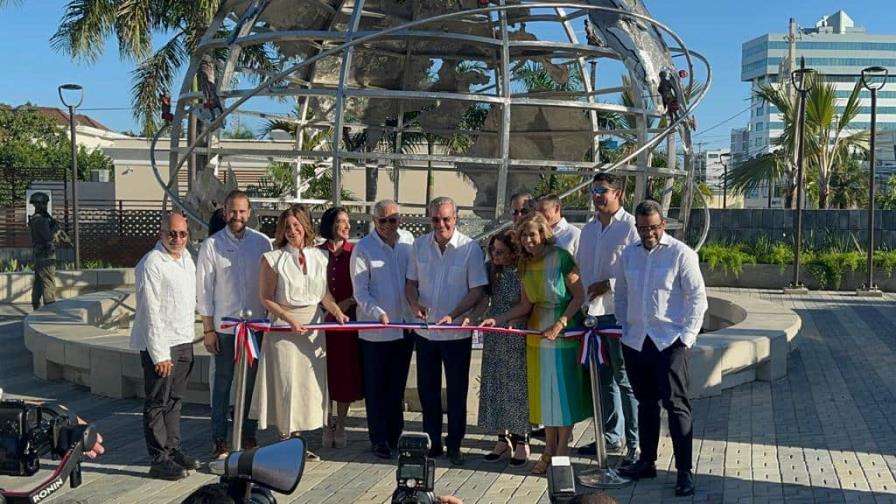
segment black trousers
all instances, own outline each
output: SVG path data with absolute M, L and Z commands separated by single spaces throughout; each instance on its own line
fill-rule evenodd
M 407 330 L 402 339 L 383 342 L 375 342 L 359 340 L 361 353 L 362 377 L 367 415 L 369 438 L 373 446 L 386 445 L 393 449 L 397 449 L 399 439 L 403 431 L 404 425 L 403 413 L 404 409 L 404 398 L 414 342 L 412 334 Z
M 442 417 L 441 386 L 442 368 L 444 364 L 446 378 L 448 429 L 445 445 L 449 451 L 459 450 L 466 430 L 466 406 L 469 383 L 469 373 L 471 358 L 472 338 L 450 341 L 431 341 L 417 334 L 415 341 L 417 356 L 417 384 L 422 409 L 424 430 L 429 436 L 434 449 L 441 447 Z
M 640 352 L 623 345 L 623 355 L 635 396 L 639 403 L 638 416 L 640 440 L 641 460 L 656 461 L 660 430 L 660 403 L 667 412 L 669 429 L 672 441 L 677 471 L 689 471 L 692 467 L 692 425 L 691 408 L 688 396 L 688 349 L 679 339 L 663 351 L 658 350 L 650 337 L 647 336 Z
M 181 440 L 180 428 L 182 401 L 185 391 L 188 377 L 193 367 L 193 347 L 191 342 L 170 347 L 170 351 L 173 367 L 168 377 L 161 377 L 156 372 L 152 360 L 147 351 L 141 351 L 141 360 L 143 369 L 145 398 L 143 413 L 143 422 L 145 438 L 148 451 L 153 463 L 158 463 L 168 459 L 171 451 L 180 448 Z

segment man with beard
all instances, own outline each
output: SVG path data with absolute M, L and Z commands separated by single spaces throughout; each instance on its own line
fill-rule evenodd
M 688 393 L 688 354 L 703 324 L 703 317 L 708 305 L 697 253 L 685 244 L 665 233 L 666 220 L 659 203 L 646 199 L 635 210 L 636 230 L 641 240 L 630 244 L 623 250 L 616 273 L 614 292 L 615 310 L 622 329 L 623 357 L 634 392 L 639 404 L 638 417 L 641 455 L 638 461 L 619 470 L 621 475 L 634 479 L 655 477 L 660 427 L 660 403 L 666 411 L 677 473 L 675 496 L 688 496 L 694 493 L 692 466 L 692 419 Z
M 611 173 L 597 173 L 594 178 L 591 188 L 592 201 L 597 211 L 594 219 L 583 228 L 576 258 L 587 293 L 588 303 L 586 307 L 588 315 L 597 317 L 599 327 L 611 327 L 616 325 L 613 295 L 613 290 L 616 280 L 616 271 L 622 251 L 628 244 L 638 240 L 634 217 L 622 208 L 622 179 Z M 602 336 L 602 343 L 608 351 L 609 365 L 600 367 L 600 394 L 603 414 L 605 442 L 609 451 L 617 451 L 627 446 L 622 464 L 631 464 L 638 459 L 638 444 L 637 401 L 632 390 L 624 364 L 621 344 L 618 339 Z M 596 447 L 593 443 L 579 448 L 579 455 L 595 455 Z
M 264 312 L 259 295 L 259 271 L 262 254 L 272 250 L 271 241 L 267 236 L 246 226 L 251 214 L 250 200 L 245 192 L 235 189 L 226 197 L 224 207 L 225 228 L 210 236 L 202 243 L 197 260 L 197 311 L 202 316 L 205 349 L 213 355 L 215 367 L 212 389 L 212 420 L 213 458 L 220 459 L 226 457 L 229 451 L 227 440 L 227 417 L 235 368 L 234 355 L 234 329 L 221 329 L 221 318 L 226 317 L 238 317 L 245 308 L 251 310 L 254 317 L 264 317 Z M 248 406 L 243 413 L 242 449 L 249 449 L 257 446 L 256 436 L 257 422 L 248 418 Z M 248 369 L 246 387 L 246 405 L 250 405 L 257 369 L 257 365 Z M 260 348 L 262 334 L 257 335 Z
M 181 451 L 181 411 L 188 378 L 194 363 L 193 345 L 196 298 L 195 267 L 192 257 L 185 249 L 189 239 L 187 220 L 182 214 L 172 212 L 163 217 L 158 241 L 154 248 L 141 259 L 135 269 L 136 308 L 130 336 L 130 348 L 140 351 L 144 383 L 143 427 L 146 444 L 151 460 L 149 477 L 168 480 L 178 480 L 188 477 L 187 469 L 199 469 L 199 461 Z

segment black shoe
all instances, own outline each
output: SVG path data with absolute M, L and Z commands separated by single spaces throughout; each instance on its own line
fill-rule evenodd
M 465 462 L 462 454 L 459 449 L 455 450 L 450 450 L 449 448 L 448 453 L 448 457 L 451 465 L 456 466 L 463 466 Z
M 541 427 L 530 432 L 530 437 L 535 437 L 543 439 L 545 438 L 545 428 Z
M 392 459 L 392 451 L 387 445 L 383 444 L 380 444 L 373 446 L 373 452 L 376 457 L 383 459 Z
M 150 478 L 174 481 L 183 479 L 188 477 L 188 471 L 170 459 L 167 459 L 162 462 L 154 463 L 151 466 L 148 474 Z
M 691 471 L 678 471 L 677 478 L 677 482 L 675 488 L 675 496 L 689 496 L 694 495 L 695 491 L 694 479 Z
M 429 458 L 434 458 L 442 456 L 444 454 L 444 450 L 442 446 L 438 445 L 439 446 L 434 446 L 430 448 L 429 455 L 428 453 Z
M 196 470 L 200 468 L 200 464 L 198 460 L 186 454 L 179 450 L 175 449 L 176 450 L 172 450 L 170 455 L 173 462 L 185 469 L 192 470 Z
M 619 468 L 618 473 L 623 476 L 631 479 L 654 478 L 656 477 L 656 467 L 653 461 L 639 460 L 633 464 Z
M 589 443 L 589 444 L 578 447 L 577 452 L 579 455 L 588 456 L 592 456 L 596 455 L 596 443 L 594 442 Z

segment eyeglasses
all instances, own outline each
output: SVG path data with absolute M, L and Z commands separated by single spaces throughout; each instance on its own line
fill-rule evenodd
M 451 223 L 453 221 L 454 217 L 442 217 L 435 216 L 431 217 L 431 219 L 432 224 L 437 224 L 440 222 L 447 224 Z
M 523 208 L 521 209 L 513 209 L 511 212 L 513 216 L 524 215 L 528 215 L 531 211 L 531 210 L 527 208 Z
M 377 222 L 381 225 L 390 224 L 394 225 L 398 223 L 400 218 L 396 217 L 385 217 L 383 218 L 377 218 Z
M 174 240 L 179 238 L 181 239 L 185 239 L 189 236 L 187 231 L 172 231 L 167 231 L 167 235 L 170 240 Z
M 609 191 L 614 190 L 614 189 L 604 186 L 595 186 L 590 189 L 591 194 L 596 195 L 601 195 Z
M 662 228 L 666 224 L 663 222 L 660 223 L 646 226 L 636 226 L 636 230 L 640 233 L 645 233 L 658 230 Z

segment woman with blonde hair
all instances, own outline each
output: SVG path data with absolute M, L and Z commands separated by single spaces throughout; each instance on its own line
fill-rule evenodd
M 582 314 L 580 309 L 585 300 L 585 294 L 574 259 L 566 250 L 556 246 L 548 221 L 540 213 L 533 213 L 518 222 L 515 227 L 521 255 L 519 265 L 521 288 L 520 302 L 503 314 L 482 323 L 487 326 L 502 326 L 519 317 L 528 316 L 528 328 L 541 333 L 526 337 L 528 397 L 530 423 L 545 425 L 545 451 L 532 470 L 533 474 L 545 474 L 552 456 L 564 456 L 569 454 L 569 442 L 573 425 L 591 416 L 591 398 L 587 374 L 578 361 L 579 344 L 577 340 L 558 338 L 565 329 L 579 325 Z
M 326 274 L 328 262 L 326 254 L 314 245 L 315 236 L 307 210 L 301 206 L 294 206 L 282 212 L 278 219 L 273 251 L 264 254 L 261 261 L 260 280 L 260 298 L 273 322 L 286 322 L 293 332 L 270 332 L 264 338 L 250 416 L 259 420 L 259 428 L 264 429 L 270 424 L 277 428 L 281 439 L 301 435 L 302 431 L 314 430 L 323 427 L 327 422 L 329 402 L 326 369 L 326 347 L 323 333 L 306 329 L 304 325 L 321 321 L 320 304 L 339 324 L 349 321 L 328 291 Z M 319 459 L 314 453 L 308 452 L 310 459 Z

